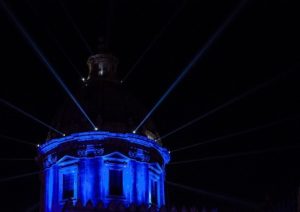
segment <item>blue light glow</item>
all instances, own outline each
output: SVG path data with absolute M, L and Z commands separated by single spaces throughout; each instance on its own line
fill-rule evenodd
M 147 188 L 146 185 L 147 185 L 146 183 L 147 175 L 146 177 L 147 168 L 146 164 L 137 162 L 136 167 L 136 185 L 138 189 L 137 188 L 137 193 L 136 198 L 137 196 L 137 201 L 140 205 L 141 204 L 147 200 L 146 197 Z
M 49 212 L 50 211 L 52 210 L 53 193 L 53 181 L 54 179 L 53 174 L 54 170 L 52 169 L 47 169 L 47 171 L 46 169 L 44 173 L 45 177 L 45 180 L 49 180 L 48 181 L 46 189 L 46 194 L 45 196 L 47 205 L 45 205 L 45 206 Z
M 69 142 L 85 143 L 83 142 L 98 140 L 96 141 L 100 143 L 106 139 L 111 138 L 121 139 L 125 142 L 130 142 L 128 143 L 143 145 L 143 146 L 156 149 L 162 156 L 165 164 L 169 162 L 170 160 L 170 155 L 167 149 L 166 149 L 161 146 L 156 142 L 153 140 L 146 137 L 130 133 L 126 133 L 126 134 L 110 132 L 100 131 L 91 131 L 89 132 L 75 133 L 68 136 L 66 136 L 59 138 L 50 140 L 45 143 L 40 145 L 39 150 L 40 154 L 45 154 L 50 151 L 62 144 Z
M 151 195 L 153 195 L 151 189 L 151 180 L 154 179 L 157 184 L 157 190 L 156 192 L 157 200 L 155 204 L 160 207 L 165 203 L 164 196 L 164 183 L 165 177 L 164 166 L 169 162 L 170 158 L 168 151 L 153 140 L 134 134 L 127 134 L 97 131 L 93 131 L 74 134 L 64 137 L 53 139 L 42 145 L 38 148 L 40 155 L 46 159 L 44 175 L 45 190 L 44 197 L 46 211 L 60 210 L 63 206 L 66 200 L 62 199 L 64 188 L 62 175 L 68 175 L 74 173 L 76 177 L 74 184 L 74 194 L 72 199 L 74 204 L 79 199 L 84 206 L 88 201 L 92 201 L 93 205 L 97 205 L 101 200 L 106 207 L 112 201 L 128 206 L 132 203 L 139 205 L 144 204 L 151 205 Z M 106 152 L 105 146 L 102 146 L 104 142 L 108 142 L 114 145 L 115 139 L 129 147 L 130 151 L 126 153 L 116 151 L 110 152 Z M 59 161 L 55 155 L 61 148 L 69 145 L 76 144 L 79 149 L 73 153 L 77 156 L 64 155 Z M 153 159 L 146 153 L 151 149 L 155 149 L 164 161 L 160 164 Z M 122 184 L 115 184 L 109 181 L 115 178 L 115 171 L 120 172 Z M 112 186 L 121 185 L 120 189 L 121 193 L 111 193 Z M 83 145 L 85 149 L 80 149 Z M 138 148 L 145 148 L 143 150 Z

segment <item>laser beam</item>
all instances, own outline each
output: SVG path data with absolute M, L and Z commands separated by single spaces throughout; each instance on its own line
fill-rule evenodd
M 72 62 L 70 58 L 67 54 L 62 47 L 60 43 L 55 37 L 54 33 L 46 27 L 44 28 L 46 31 L 46 32 L 54 43 L 55 43 L 58 48 L 62 54 L 80 78 L 81 81 L 83 78 L 82 74 L 80 72 L 73 62 Z M 37 18 L 41 18 L 41 17 L 38 13 L 33 5 L 28 0 L 26 1 L 29 6 L 30 7 L 32 12 L 34 13 Z
M 202 145 L 216 142 L 222 140 L 227 139 L 232 137 L 241 135 L 245 134 L 266 128 L 277 125 L 285 121 L 292 120 L 298 118 L 298 117 L 294 118 L 290 118 L 282 120 L 269 123 L 263 125 L 248 129 L 232 133 L 226 135 L 211 139 L 200 142 L 182 147 L 171 151 L 172 152 L 177 152 L 185 150 L 196 147 Z
M 280 79 L 281 79 L 282 75 L 287 73 L 281 73 L 279 74 L 267 81 L 258 85 L 255 87 L 246 91 L 240 95 L 237 96 L 233 98 L 211 110 L 195 118 L 188 122 L 169 132 L 157 139 L 164 139 L 169 136 L 192 125 L 201 120 L 217 112 L 222 109 L 226 108 L 228 106 L 232 105 L 232 104 L 237 102 L 263 88 Z
M 136 128 L 134 131 L 137 132 L 141 126 L 145 123 L 152 114 L 166 98 L 177 85 L 187 74 L 198 61 L 203 58 L 203 57 L 207 50 L 211 47 L 214 42 L 222 33 L 228 26 L 233 20 L 236 17 L 238 13 L 245 4 L 247 0 L 243 0 L 237 7 L 229 17 L 221 25 L 210 38 L 205 44 L 197 53 L 191 61 L 176 79 L 162 96 L 141 122 Z
M 65 6 L 62 2 L 61 0 L 58 1 L 61 7 L 65 13 L 69 21 L 72 25 L 75 30 L 79 36 L 79 37 L 85 46 L 89 54 L 92 55 L 93 53 L 88 43 L 77 26 L 74 21 L 71 15 Z
M 0 138 L 4 139 L 5 140 L 15 141 L 16 142 L 32 146 L 36 147 L 35 146 L 37 145 L 31 142 L 27 141 L 12 137 L 4 135 L 1 135 L 0 133 Z M 1 142 L 3 141 L 2 139 Z
M 83 76 L 75 65 L 71 60 L 70 58 L 63 49 L 60 45 L 59 41 L 55 38 L 53 37 L 54 35 L 51 36 L 51 37 L 54 42 L 59 49 L 62 54 L 68 62 L 70 65 L 80 78 L 81 81 L 83 78 Z M 48 31 L 50 30 L 46 30 Z M 47 32 L 49 33 L 51 32 Z
M 36 203 L 28 208 L 25 212 L 28 212 L 37 211 L 40 204 L 39 202 L 37 203 Z
M 5 178 L 1 178 L 0 181 L 0 183 L 6 182 L 22 178 L 31 176 L 36 175 L 40 173 L 40 171 L 36 171 L 36 172 L 27 173 L 19 175 L 9 177 Z
M 0 158 L 0 161 L 36 161 L 32 158 Z
M 300 148 L 300 145 L 292 145 L 294 146 L 290 146 L 275 148 L 271 148 L 260 150 L 253 151 L 243 152 L 236 153 L 223 155 L 213 156 L 195 159 L 186 160 L 180 161 L 176 161 L 169 164 L 170 165 L 177 165 L 191 163 L 199 162 L 204 161 L 222 159 L 228 159 L 237 157 L 241 157 L 250 155 L 254 155 L 266 153 L 278 152 L 291 149 Z
M 140 63 L 145 56 L 152 48 L 159 39 L 165 32 L 168 27 L 180 13 L 183 9 L 185 5 L 185 0 L 183 3 L 169 19 L 167 22 L 159 32 L 149 44 L 146 49 L 145 49 L 137 60 L 127 73 L 123 78 L 121 81 L 121 83 L 124 83 L 131 74 Z
M 106 23 L 106 30 L 104 44 L 105 49 L 108 49 L 110 45 L 110 40 L 112 36 L 111 37 L 112 31 L 113 20 L 114 4 L 114 0 L 110 0 L 109 2 L 108 0 L 108 4 L 107 8 L 108 6 L 106 17 L 107 18 Z
M 229 203 L 236 204 L 240 205 L 241 206 L 253 209 L 259 209 L 257 204 L 243 200 L 226 195 L 227 196 L 219 194 L 207 191 L 193 187 L 181 184 L 168 181 L 166 181 L 167 184 L 172 186 L 175 187 L 183 189 L 189 191 L 197 193 L 201 195 L 215 199 L 224 201 Z
M 44 122 L 32 115 L 27 112 L 26 112 L 20 108 L 1 98 L 0 97 L 0 102 L 13 109 L 27 117 L 33 120 L 49 129 L 56 132 L 57 133 L 61 135 L 63 135 L 65 134 L 60 131 L 51 126 Z
M 91 120 L 79 103 L 68 88 L 64 83 L 53 67 L 48 61 L 45 56 L 30 36 L 29 34 L 17 19 L 4 2 L 5 1 L 0 0 L 0 2 L 2 6 L 5 10 L 8 15 L 12 20 L 14 22 L 18 29 L 28 42 L 29 44 L 37 54 L 41 60 L 47 67 L 50 72 L 56 79 L 75 104 L 81 112 L 93 127 L 94 130 L 96 127 Z

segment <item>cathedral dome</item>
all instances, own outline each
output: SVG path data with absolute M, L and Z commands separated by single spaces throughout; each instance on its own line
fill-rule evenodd
M 137 99 L 124 89 L 124 86 L 116 80 L 117 59 L 112 54 L 96 54 L 98 55 L 91 56 L 88 61 L 89 70 L 89 74 L 83 85 L 75 95 L 79 103 L 87 114 L 98 130 L 121 133 L 132 133 L 139 123 L 144 117 L 147 111 L 145 109 L 137 100 Z M 77 132 L 91 131 L 95 130 L 89 122 L 71 100 L 69 98 L 64 104 L 54 122 L 54 127 L 67 135 Z M 150 119 L 137 133 L 152 139 L 156 139 L 159 137 L 153 123 Z M 60 136 L 54 132 L 49 132 L 48 139 L 50 139 Z
M 42 182 L 41 211 L 49 212 L 56 211 L 71 211 L 66 209 L 70 206 L 73 212 L 73 205 L 89 205 L 89 209 L 102 203 L 106 208 L 111 204 L 121 204 L 127 207 L 132 204 L 141 205 L 151 205 L 159 208 L 165 205 L 164 187 L 165 177 L 165 166 L 170 160 L 170 152 L 157 141 L 158 136 L 153 125 L 150 120 L 142 126 L 138 132 L 132 133 L 143 119 L 147 111 L 133 96 L 128 93 L 116 79 L 117 59 L 110 54 L 98 54 L 88 58 L 89 74 L 83 85 L 75 95 L 83 110 L 79 108 L 68 98 L 55 120 L 54 127 L 67 135 L 61 136 L 54 132 L 49 132 L 47 141 L 38 146 L 38 160 L 42 169 L 41 176 Z M 87 114 L 89 118 L 84 117 L 83 111 Z

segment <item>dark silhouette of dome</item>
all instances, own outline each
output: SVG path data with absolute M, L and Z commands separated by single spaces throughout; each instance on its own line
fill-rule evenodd
M 92 56 L 88 59 L 89 75 L 85 81 L 84 79 L 84 84 L 77 94 L 76 97 L 79 102 L 97 128 L 102 131 L 118 132 L 123 133 L 132 133 L 135 128 L 144 117 L 147 112 L 141 104 L 128 92 L 124 88 L 116 79 L 116 72 L 118 60 L 112 55 L 103 53 Z M 68 99 L 64 104 L 59 113 L 55 119 L 54 124 L 57 129 L 67 134 L 86 131 L 91 131 L 95 130 L 72 101 Z M 137 133 L 148 137 L 154 139 L 158 138 L 153 122 L 150 119 Z M 48 140 L 60 136 L 51 130 L 48 135 Z

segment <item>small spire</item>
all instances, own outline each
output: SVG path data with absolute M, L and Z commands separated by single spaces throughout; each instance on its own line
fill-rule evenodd
M 99 53 L 104 53 L 108 52 L 108 46 L 107 41 L 106 43 L 104 37 L 99 37 L 98 39 L 98 43 L 97 48 Z

